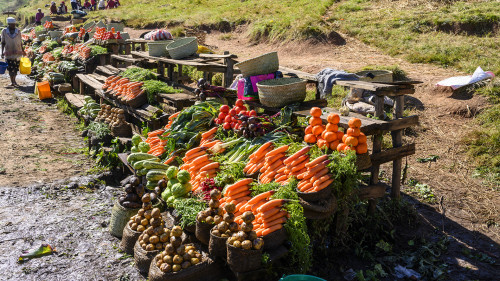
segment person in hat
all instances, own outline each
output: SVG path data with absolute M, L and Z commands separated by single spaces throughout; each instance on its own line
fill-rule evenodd
M 66 6 L 64 1 L 62 1 L 59 7 L 59 9 L 58 13 L 61 14 L 67 14 L 68 10 L 67 6 Z
M 36 25 L 41 25 L 41 21 L 44 16 L 44 13 L 43 13 L 41 8 L 38 8 L 37 11 L 38 11 L 35 16 L 35 21 Z
M 52 15 L 56 15 L 58 14 L 58 10 L 55 2 L 53 1 L 51 2 L 50 11 Z
M 17 87 L 19 86 L 16 82 L 15 78 L 19 69 L 20 62 L 20 58 L 25 54 L 22 44 L 21 34 L 20 30 L 16 28 L 16 19 L 12 17 L 7 17 L 7 23 L 8 27 L 3 30 L 1 34 L 2 58 L 5 58 L 8 65 L 7 69 L 11 80 L 11 86 Z

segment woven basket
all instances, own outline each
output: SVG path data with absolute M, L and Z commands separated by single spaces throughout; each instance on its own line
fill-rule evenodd
M 334 214 L 337 208 L 337 202 L 336 198 L 332 195 L 329 199 L 318 201 L 314 203 L 304 201 L 304 200 L 300 199 L 299 203 L 300 203 L 304 210 L 304 216 L 308 219 L 323 219 L 328 217 Z
M 126 253 L 130 255 L 134 255 L 134 247 L 141 233 L 133 230 L 130 227 L 127 222 L 124 229 L 121 242 L 119 248 L 121 251 Z
M 111 135 L 115 137 L 131 137 L 132 133 L 132 131 L 129 123 L 121 123 L 123 124 L 117 127 L 113 126 L 111 126 Z
M 148 47 L 149 56 L 158 57 L 166 57 L 168 54 L 166 48 L 169 44 L 173 42 L 173 40 L 165 40 L 161 41 L 149 42 L 147 43 Z
M 320 200 L 324 198 L 329 198 L 329 197 L 331 194 L 331 186 L 329 186 L 317 192 L 301 192 L 297 190 L 297 193 L 299 197 L 300 198 L 307 202 L 316 201 Z
M 195 233 L 196 237 L 199 241 L 205 245 L 208 245 L 210 240 L 210 231 L 214 226 L 214 224 L 203 223 L 198 221 L 198 219 L 196 219 L 196 228 Z
M 209 250 L 210 255 L 214 257 L 220 257 L 225 259 L 227 256 L 227 248 L 226 243 L 228 238 L 219 237 L 212 234 L 212 231 L 210 231 Z
M 282 245 L 286 241 L 287 237 L 287 234 L 286 229 L 282 228 L 269 234 L 263 237 L 264 243 L 264 250 L 272 250 L 277 248 Z
M 156 264 L 157 262 L 156 256 L 151 263 L 149 271 L 148 280 L 151 281 L 195 281 L 204 280 L 209 281 L 216 280 L 220 280 L 221 274 L 220 269 L 215 262 L 206 255 L 206 253 L 202 253 L 203 257 L 202 261 L 195 265 L 177 272 L 173 272 L 165 273 L 160 270 Z
M 279 61 L 277 52 L 270 52 L 254 58 L 237 63 L 235 66 L 239 68 L 243 76 L 246 77 L 259 75 L 273 73 L 279 70 Z
M 131 209 L 123 207 L 120 203 L 116 200 L 114 205 L 111 211 L 111 217 L 109 226 L 109 230 L 112 235 L 116 237 L 121 238 L 123 234 L 123 231 L 130 218 L 136 214 L 139 209 Z
M 133 108 L 137 108 L 140 107 L 148 102 L 147 97 L 147 93 L 145 92 L 130 100 L 126 101 L 126 104 Z
M 261 268 L 262 266 L 261 262 L 262 256 L 262 249 L 258 250 L 246 250 L 241 248 L 237 248 L 231 245 L 227 244 L 227 262 L 229 266 L 233 272 L 244 272 L 253 271 Z
M 279 78 L 269 80 L 261 81 L 257 83 L 259 98 L 261 104 L 265 106 L 272 107 L 280 107 L 297 102 L 303 102 L 306 96 L 306 87 L 307 81 L 303 79 L 297 78 Z
M 150 265 L 152 261 L 155 257 L 160 252 L 159 250 L 147 251 L 142 248 L 139 243 L 139 241 L 138 240 L 135 244 L 134 249 L 134 256 L 135 264 L 139 271 L 143 274 L 147 274 L 149 271 Z
M 168 51 L 169 56 L 173 59 L 181 59 L 196 54 L 198 47 L 197 38 L 195 37 L 185 37 L 187 38 L 182 38 L 174 41 L 166 46 L 166 50 Z

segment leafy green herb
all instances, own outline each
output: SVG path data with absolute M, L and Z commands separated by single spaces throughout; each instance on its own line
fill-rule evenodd
M 276 190 L 282 186 L 279 183 L 275 182 L 271 182 L 269 183 L 263 184 L 259 183 L 255 183 L 251 186 L 250 190 L 252 191 L 251 196 L 253 197 L 262 193 L 272 190 Z
M 149 104 L 157 104 L 156 95 L 160 93 L 169 94 L 178 93 L 182 92 L 181 90 L 177 89 L 175 89 L 167 84 L 163 82 L 155 80 L 146 80 L 143 85 L 142 88 L 146 91 L 148 99 Z
M 109 51 L 105 48 L 97 45 L 90 45 L 89 47 L 91 50 L 91 56 L 95 56 L 101 54 L 107 54 L 108 52 Z
M 108 125 L 104 123 L 100 122 L 91 122 L 87 128 L 89 131 L 93 131 L 92 132 L 95 136 L 96 137 L 100 139 L 105 137 L 110 134 L 111 134 L 111 132 Z
M 334 151 L 329 158 L 331 161 L 327 166 L 332 174 L 334 179 L 333 186 L 334 194 L 338 200 L 339 205 L 346 204 L 348 200 L 350 200 L 353 193 L 354 189 L 358 188 L 361 178 L 361 174 L 357 171 L 356 162 L 356 155 L 354 151 L 349 151 L 345 154 Z
M 140 82 L 148 80 L 156 80 L 157 78 L 154 72 L 151 71 L 147 69 L 144 69 L 139 67 L 135 67 L 133 68 L 129 68 L 124 71 L 120 73 L 120 76 L 130 79 L 130 80 Z
M 224 186 L 232 184 L 237 181 L 237 180 L 245 177 L 243 170 L 245 166 L 245 163 L 241 162 L 237 162 L 235 163 L 222 163 L 220 167 L 220 170 L 217 175 L 214 179 L 216 186 L 224 187 Z
M 198 200 L 194 198 L 180 198 L 173 202 L 174 207 L 181 217 L 180 220 L 180 226 L 183 228 L 196 224 L 196 217 L 199 212 L 203 210 L 207 207 L 206 203 L 202 200 Z

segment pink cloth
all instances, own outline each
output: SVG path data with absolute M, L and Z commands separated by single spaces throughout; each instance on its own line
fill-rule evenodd
M 266 80 L 274 79 L 275 76 L 274 73 L 269 73 L 271 74 L 266 74 L 255 76 L 251 76 L 250 79 L 252 84 L 253 90 L 254 92 L 258 92 L 258 89 L 256 84 L 261 81 Z

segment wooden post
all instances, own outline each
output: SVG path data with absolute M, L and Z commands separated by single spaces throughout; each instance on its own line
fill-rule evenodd
M 169 63 L 168 66 L 168 71 L 167 75 L 169 80 L 173 83 L 174 82 L 173 77 L 174 67 L 173 65 Z
M 213 76 L 213 72 L 208 72 L 207 75 L 207 81 L 211 84 L 212 84 Z
M 84 95 L 85 93 L 85 86 L 83 82 L 81 80 L 79 83 L 79 94 Z
M 125 50 L 125 55 L 130 55 L 131 53 L 131 47 L 130 43 L 126 43 L 124 44 Z
M 136 51 L 135 46 L 136 43 L 132 41 L 131 44 L 131 49 L 134 51 Z
M 402 158 L 399 158 L 395 160 L 394 159 L 393 164 L 392 184 L 391 193 L 391 197 L 395 199 L 400 199 L 401 176 L 402 162 Z M 400 95 L 395 97 L 394 113 L 395 119 L 403 118 L 404 104 L 404 95 Z M 402 136 L 403 130 L 397 130 L 390 133 L 392 134 L 393 146 L 394 148 L 402 146 Z
M 382 119 L 384 115 L 384 96 L 377 96 L 375 103 L 375 116 Z M 373 149 L 372 153 L 374 154 L 380 152 L 382 148 L 382 143 L 383 135 L 381 133 L 373 135 Z M 380 165 L 374 165 L 371 169 L 371 173 L 370 184 L 373 185 L 377 184 L 379 180 Z M 373 214 L 376 209 L 377 199 L 368 199 L 368 211 Z
M 118 64 L 117 59 L 111 58 L 111 65 L 114 67 L 118 67 Z
M 234 60 L 231 58 L 225 58 L 224 60 L 224 64 L 227 66 L 226 71 L 223 76 L 223 86 L 227 88 L 230 87 L 231 83 L 233 82 L 234 68 Z M 224 51 L 224 55 L 228 55 L 229 53 L 228 51 Z
M 163 77 L 165 76 L 165 66 L 163 62 L 159 61 L 158 64 L 158 72 L 162 78 Z
M 175 80 L 177 80 L 174 82 L 181 83 L 183 82 L 181 81 L 180 81 L 182 76 L 183 68 L 184 67 L 180 64 L 178 64 L 177 67 L 178 67 L 177 70 L 178 70 L 177 72 L 177 76 Z
M 143 53 L 146 49 L 146 43 L 144 42 L 142 42 L 140 43 L 141 47 L 141 51 L 143 51 Z

